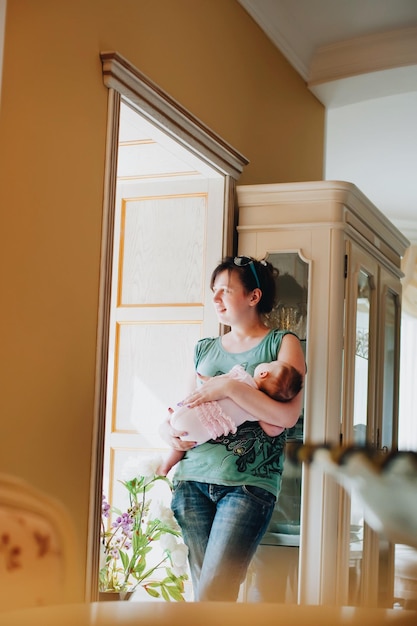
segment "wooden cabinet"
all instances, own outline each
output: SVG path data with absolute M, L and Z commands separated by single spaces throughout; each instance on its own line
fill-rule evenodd
M 308 372 L 305 385 L 304 410 L 295 435 L 313 443 L 367 443 L 388 450 L 397 446 L 401 274 L 400 263 L 408 244 L 406 239 L 354 185 L 344 182 L 319 181 L 307 183 L 238 186 L 238 253 L 268 259 L 280 270 L 281 276 L 293 276 L 303 295 L 294 302 L 284 279 L 279 287 L 279 303 L 272 316 L 272 323 L 276 325 L 288 324 L 304 337 Z M 299 537 L 289 544 L 297 554 L 296 601 L 313 604 L 392 605 L 393 567 L 393 548 L 366 525 L 354 494 L 348 494 L 314 466 L 303 466 L 300 480 Z M 272 527 L 260 551 L 268 551 L 268 561 L 275 564 L 269 574 L 282 584 L 279 551 L 284 543 L 270 541 Z M 294 579 L 294 567 L 289 575 Z

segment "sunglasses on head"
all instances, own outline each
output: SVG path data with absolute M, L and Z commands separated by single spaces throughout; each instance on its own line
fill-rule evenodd
M 259 279 L 254 262 L 255 259 L 245 256 L 236 256 L 233 261 L 236 266 L 241 267 L 249 266 L 255 278 L 256 284 L 259 289 L 261 288 Z M 259 261 L 264 265 L 266 265 L 266 261 Z

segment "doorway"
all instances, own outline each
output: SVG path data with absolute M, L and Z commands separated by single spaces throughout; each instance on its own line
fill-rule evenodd
M 219 330 L 208 287 L 210 272 L 224 254 L 232 253 L 234 233 L 234 196 L 235 182 L 247 161 L 116 53 L 103 53 L 102 57 L 104 81 L 109 91 L 108 136 L 103 231 L 101 297 L 97 360 L 95 457 L 93 461 L 89 548 L 91 569 L 87 573 L 88 597 L 97 599 L 102 493 L 114 506 L 123 497 L 117 485 L 124 466 L 132 455 L 147 456 L 164 452 L 165 446 L 158 434 L 159 423 L 166 417 L 167 409 L 185 393 L 185 370 L 191 366 L 194 344 L 200 336 L 218 334 Z
M 166 417 L 167 410 L 186 395 L 193 359 L 193 347 L 201 336 L 218 334 L 218 324 L 208 289 L 209 273 L 222 256 L 222 240 L 224 177 L 202 162 L 157 129 L 122 99 L 120 110 L 118 160 L 116 190 L 109 338 L 107 393 L 103 469 L 103 492 L 110 506 L 123 511 L 128 507 L 127 493 L 121 482 L 126 476 L 126 469 L 143 458 L 164 456 L 166 446 L 157 433 L 160 425 Z M 169 506 L 169 490 L 163 488 L 157 496 L 165 506 Z M 109 524 L 115 521 L 111 516 L 105 520 Z

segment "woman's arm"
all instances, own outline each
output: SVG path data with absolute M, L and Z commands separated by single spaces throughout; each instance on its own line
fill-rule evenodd
M 269 423 L 259 420 L 259 424 L 264 432 L 268 435 L 272 437 L 275 437 L 279 435 L 285 430 L 283 427 L 275 425 L 267 424 Z
M 260 420 L 272 425 L 288 428 L 294 426 L 300 415 L 302 407 L 302 391 L 290 402 L 282 403 L 271 398 L 263 392 L 253 388 L 242 382 L 224 377 L 214 377 L 206 382 L 198 389 L 188 396 L 184 402 L 191 408 L 208 401 L 219 400 L 228 397 L 245 410 Z M 299 339 L 293 335 L 284 335 L 278 357 L 293 366 L 305 376 L 305 360 Z

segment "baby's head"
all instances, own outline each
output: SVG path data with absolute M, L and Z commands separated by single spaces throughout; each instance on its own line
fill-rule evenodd
M 283 361 L 278 360 L 267 363 L 262 363 L 257 366 L 254 371 L 254 379 L 257 384 L 259 389 L 263 391 L 276 400 L 283 402 L 288 402 L 294 398 L 301 390 L 303 386 L 303 377 L 298 370 L 291 365 Z

